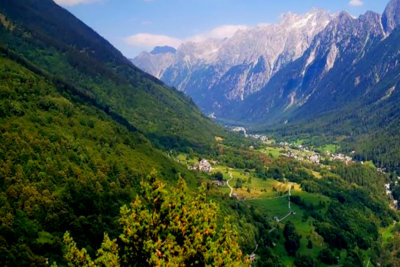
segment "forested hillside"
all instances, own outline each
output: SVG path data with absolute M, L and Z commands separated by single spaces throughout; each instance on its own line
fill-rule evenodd
M 158 145 L 167 148 L 188 148 L 207 149 L 213 142 L 216 135 L 222 136 L 226 134 L 222 128 L 213 123 L 200 113 L 190 99 L 173 89 L 166 87 L 159 81 L 138 69 L 118 51 L 99 35 L 51 0 L 5 0 L 0 3 L 0 45 L 22 56 L 55 77 L 75 87 L 81 92 L 90 96 L 98 103 L 117 113 L 130 123 L 142 131 Z
M 55 261 L 62 265 L 66 262 L 62 251 L 64 234 L 68 230 L 79 246 L 85 248 L 92 256 L 103 239 L 103 234 L 108 233 L 113 239 L 119 232 L 118 220 L 122 206 L 131 202 L 139 191 L 140 183 L 153 171 L 167 185 L 176 184 L 178 177 L 183 177 L 188 184 L 188 191 L 195 191 L 201 180 L 202 175 L 191 172 L 168 156 L 169 150 L 202 153 L 209 152 L 214 146 L 216 136 L 223 140 L 227 134 L 225 130 L 202 115 L 189 98 L 139 70 L 135 67 L 104 39 L 52 1 L 21 0 L 0 2 L 0 118 L 1 122 L 0 155 L 0 188 L 1 193 L 0 218 L 0 257 L 5 266 L 44 266 Z
M 194 176 L 169 159 L 154 147 L 142 134 L 116 122 L 111 115 L 87 103 L 80 96 L 69 92 L 66 85 L 54 85 L 46 78 L 9 59 L 2 51 L 0 63 L 1 96 L 0 100 L 1 132 L 0 143 L 1 219 L 1 257 L 8 267 L 29 264 L 43 265 L 45 261 L 43 255 L 51 258 L 55 255 L 61 255 L 61 239 L 64 232 L 69 229 L 81 245 L 95 247 L 101 242 L 104 232 L 115 233 L 115 219 L 122 204 L 129 203 L 143 178 L 154 169 L 165 179 L 174 180 L 179 171 L 189 180 Z

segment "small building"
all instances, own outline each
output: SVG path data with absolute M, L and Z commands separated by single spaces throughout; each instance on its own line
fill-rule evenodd
M 213 184 L 218 187 L 222 187 L 226 186 L 226 181 L 211 180 L 213 181 L 211 181 L 212 183 Z
M 231 130 L 234 132 L 241 133 L 243 133 L 245 137 L 248 137 L 247 132 L 247 130 L 243 127 L 235 127 Z
M 319 164 L 320 163 L 320 159 L 318 155 L 316 154 L 313 155 L 309 157 L 311 158 L 309 158 L 311 162 L 315 164 Z
M 210 163 L 205 159 L 202 159 L 199 164 L 198 170 L 204 172 L 210 173 L 212 171 L 212 167 Z

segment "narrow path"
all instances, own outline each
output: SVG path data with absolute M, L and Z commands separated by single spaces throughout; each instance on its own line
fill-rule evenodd
M 293 214 L 293 213 L 291 210 L 287 215 L 280 219 L 279 218 L 279 222 L 283 221 L 284 220 L 289 217 L 289 216 Z
M 230 192 L 229 197 L 232 197 L 233 191 L 233 187 L 230 186 L 229 181 L 230 181 L 234 178 L 233 177 L 232 173 L 229 173 L 230 177 L 230 178 L 227 182 L 227 186 L 229 187 L 231 191 Z
M 256 244 L 256 248 L 254 250 L 250 255 L 250 259 L 252 263 L 256 258 L 256 256 L 255 252 L 256 252 L 258 248 L 258 244 Z
M 252 254 L 256 254 L 254 253 L 256 252 L 258 248 L 258 244 L 256 244 L 256 247 L 252 253 Z
M 295 214 L 292 210 L 291 207 L 291 199 L 290 201 L 291 193 L 291 187 L 293 186 L 289 186 L 288 194 L 283 195 L 281 196 L 264 199 L 265 200 L 270 200 L 284 198 L 288 197 L 288 206 L 289 212 L 283 217 L 279 219 L 279 218 L 276 219 L 277 223 L 278 224 L 292 215 Z M 228 183 L 233 180 L 233 176 L 232 173 L 229 173 L 230 178 L 231 179 L 227 180 L 227 185 L 230 189 L 229 197 L 232 197 L 233 193 L 233 187 Z M 277 229 L 277 227 L 273 227 L 267 232 L 271 233 Z M 258 247 L 258 243 L 256 246 L 256 248 L 252 254 L 253 255 L 255 255 L 255 251 L 256 251 Z
M 292 211 L 291 206 L 291 199 L 290 201 L 291 193 L 291 187 L 293 186 L 289 186 L 289 189 L 288 194 L 277 198 L 289 197 L 288 198 L 288 207 L 289 211 L 288 214 L 283 217 L 279 219 L 279 218 L 276 219 L 277 223 L 278 224 L 289 217 L 290 216 L 294 214 L 296 214 Z M 278 228 L 274 227 L 269 230 L 269 233 L 271 233 L 277 229 Z M 273 199 L 275 198 L 270 198 Z

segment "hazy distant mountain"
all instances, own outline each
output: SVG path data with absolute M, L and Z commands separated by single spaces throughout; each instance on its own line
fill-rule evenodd
M 208 40 L 198 43 L 189 42 L 181 45 L 175 53 L 164 53 L 155 55 L 144 52 L 133 61 L 136 65 L 189 95 L 206 113 L 213 113 L 222 120 L 256 124 L 270 124 L 296 120 L 296 118 L 313 117 L 320 113 L 336 109 L 366 96 L 369 92 L 397 63 L 393 62 L 393 66 L 382 62 L 383 66 L 376 66 L 377 72 L 360 73 L 357 68 L 364 69 L 360 62 L 371 53 L 377 53 L 375 48 L 391 34 L 400 23 L 400 0 L 392 0 L 382 15 L 370 11 L 356 18 L 345 12 L 332 15 L 323 10 L 315 9 L 305 15 L 285 14 L 279 24 L 262 25 L 238 31 L 233 37 L 222 40 Z M 350 72 L 357 76 L 349 76 Z
M 299 15 L 290 13 L 283 15 L 280 24 L 273 24 L 261 25 L 238 31 L 233 37 L 221 40 L 211 39 L 200 42 L 186 42 L 177 49 L 176 53 L 166 50 L 162 53 L 150 53 L 144 52 L 133 60 L 134 64 L 170 85 L 175 87 L 191 96 L 200 107 L 207 112 L 213 112 L 225 106 L 232 100 L 242 100 L 253 93 L 258 91 L 267 84 L 271 77 L 287 64 L 300 57 L 309 46 L 315 35 L 322 31 L 333 18 L 329 13 L 323 10 L 315 9 L 305 15 Z

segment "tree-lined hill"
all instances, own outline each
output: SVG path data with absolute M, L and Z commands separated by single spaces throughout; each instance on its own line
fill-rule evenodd
M 56 78 L 70 84 L 84 94 L 88 95 L 111 111 L 116 113 L 140 130 L 157 144 L 166 148 L 189 147 L 205 149 L 211 145 L 216 135 L 225 135 L 224 130 L 206 118 L 188 98 L 174 89 L 166 87 L 163 83 L 136 68 L 133 64 L 103 38 L 68 12 L 57 5 L 51 0 L 5 0 L 0 3 L 0 45 L 18 54 Z

